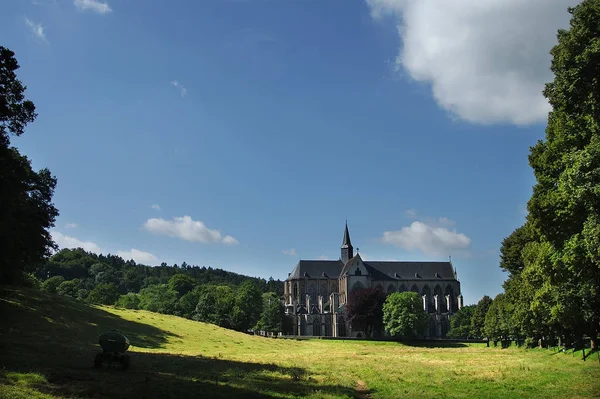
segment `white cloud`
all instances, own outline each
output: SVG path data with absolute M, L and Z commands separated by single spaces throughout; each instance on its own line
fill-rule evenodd
M 81 11 L 91 10 L 92 11 L 101 14 L 106 14 L 112 12 L 112 10 L 108 3 L 106 3 L 96 0 L 74 0 L 75 7 Z
M 152 204 L 154 205 L 151 205 L 151 208 L 155 210 L 160 211 L 161 209 L 160 205 L 156 204 Z
M 96 243 L 89 241 L 82 241 L 74 237 L 69 236 L 61 233 L 57 231 L 53 230 L 51 233 L 53 239 L 59 247 L 60 249 L 69 248 L 82 248 L 87 251 L 97 253 L 101 253 L 100 247 Z
M 187 93 L 187 89 L 180 83 L 176 80 L 174 80 L 170 82 L 171 84 L 172 85 L 180 90 L 181 97 L 185 97 L 185 96 Z
M 440 106 L 461 119 L 475 123 L 491 123 L 506 122 L 522 125 L 544 121 L 551 107 L 541 93 L 545 83 L 552 79 L 549 51 L 556 42 L 557 29 L 568 27 L 569 17 L 567 7 L 575 5 L 578 0 L 456 0 L 450 1 L 428 0 L 365 0 L 371 7 L 372 16 L 376 19 L 386 14 L 396 17 L 401 44 L 395 67 L 404 69 L 413 80 L 431 84 L 433 95 Z
M 28 18 L 25 18 L 25 22 L 35 36 L 39 39 L 47 42 L 43 26 L 39 23 L 35 23 Z
M 76 228 L 79 226 L 75 223 L 66 223 L 65 226 L 67 228 L 74 229 L 72 228 Z
M 195 221 L 189 216 L 176 217 L 171 220 L 167 220 L 160 218 L 152 218 L 147 220 L 144 224 L 145 229 L 155 234 L 166 235 L 179 238 L 188 241 L 206 243 L 220 243 L 232 245 L 239 244 L 237 240 L 231 236 L 222 236 L 218 230 L 209 229 L 202 221 Z
M 382 238 L 384 243 L 391 244 L 409 251 L 420 251 L 426 255 L 436 255 L 467 254 L 471 244 L 471 239 L 462 233 L 458 233 L 455 229 L 451 230 L 440 225 L 430 224 L 418 221 L 414 221 L 410 226 L 403 227 L 400 231 L 385 231 Z
M 284 254 L 290 256 L 297 256 L 297 253 L 295 249 L 293 248 L 289 249 L 286 249 L 281 252 Z
M 133 259 L 136 263 L 149 264 L 157 261 L 157 257 L 151 253 L 138 250 L 138 249 L 133 248 L 127 251 L 117 251 L 117 255 L 126 260 Z
M 404 213 L 406 217 L 411 218 L 416 218 L 417 216 L 417 211 L 414 209 L 409 209 L 404 212 Z

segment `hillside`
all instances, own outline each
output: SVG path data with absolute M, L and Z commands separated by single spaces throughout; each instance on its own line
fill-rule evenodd
M 569 355 L 555 355 L 550 351 L 505 350 L 458 344 L 450 347 L 424 347 L 387 343 L 314 340 L 304 341 L 260 338 L 173 316 L 140 311 L 88 306 L 65 297 L 44 294 L 36 290 L 1 287 L 0 295 L 0 398 L 151 398 L 222 397 L 308 398 L 395 397 L 471 397 L 480 396 L 503 397 L 593 397 L 597 396 L 600 366 L 594 357 L 585 363 Z M 132 368 L 125 371 L 116 368 L 95 370 L 92 365 L 99 334 L 110 328 L 120 329 L 131 341 Z

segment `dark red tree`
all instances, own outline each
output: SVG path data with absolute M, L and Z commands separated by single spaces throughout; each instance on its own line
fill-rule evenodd
M 369 338 L 375 330 L 380 330 L 383 325 L 383 305 L 387 295 L 379 289 L 373 288 L 364 288 L 351 291 L 346 307 L 346 311 L 347 319 L 353 329 L 364 331 L 366 337 Z

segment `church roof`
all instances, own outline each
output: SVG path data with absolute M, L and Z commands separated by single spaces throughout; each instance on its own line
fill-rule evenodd
M 373 280 L 386 280 L 392 281 L 403 280 L 455 280 L 453 265 L 449 262 L 443 261 L 439 262 L 425 261 L 368 261 L 362 260 Z M 337 279 L 342 275 L 348 272 L 347 267 L 339 260 L 300 260 L 287 279 L 288 280 L 308 278 L 313 279 L 324 278 L 333 279 Z M 347 262 L 346 266 L 359 256 L 358 254 Z
M 289 276 L 287 280 L 306 278 L 321 278 L 338 279 L 343 266 L 342 260 L 300 260 Z M 322 275 L 325 273 L 326 277 Z
M 365 265 L 371 274 L 373 279 L 378 280 L 409 280 L 420 279 L 427 280 L 447 279 L 455 280 L 453 265 L 449 262 L 413 261 L 364 261 Z

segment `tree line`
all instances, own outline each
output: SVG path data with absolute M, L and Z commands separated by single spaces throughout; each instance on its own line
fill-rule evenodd
M 239 331 L 245 331 L 256 328 L 271 332 L 284 331 L 284 309 L 280 301 L 272 301 L 283 296 L 283 281 L 250 277 L 219 269 L 189 265 L 185 262 L 169 266 L 164 263 L 154 267 L 138 264 L 132 260 L 127 261 L 116 255 L 100 255 L 78 248 L 61 250 L 49 258 L 47 262 L 33 269 L 26 279 L 28 285 L 38 287 L 44 291 L 95 304 L 112 305 L 129 309 L 140 309 L 183 317 L 214 324 Z
M 509 274 L 501 293 L 490 302 L 485 317 L 483 334 L 495 342 L 513 340 L 523 341 L 530 345 L 561 342 L 567 345 L 583 346 L 584 335 L 590 338 L 592 349 L 597 349 L 600 326 L 600 79 L 600 0 L 584 0 L 578 6 L 567 9 L 571 15 L 570 28 L 558 30 L 558 44 L 551 49 L 553 81 L 546 84 L 543 93 L 551 106 L 548 118 L 545 140 L 540 140 L 530 148 L 528 159 L 536 179 L 532 195 L 527 204 L 528 215 L 525 223 L 502 241 L 500 267 Z

